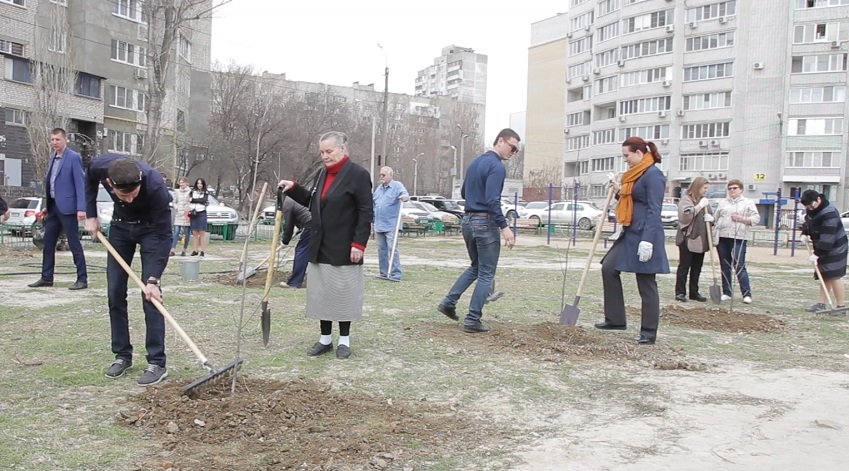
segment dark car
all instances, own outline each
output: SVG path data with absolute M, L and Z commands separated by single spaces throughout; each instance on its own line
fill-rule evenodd
M 456 201 L 443 199 L 433 199 L 424 197 L 420 197 L 418 201 L 429 203 L 441 211 L 453 214 L 459 217 L 463 217 L 464 213 L 462 208 Z

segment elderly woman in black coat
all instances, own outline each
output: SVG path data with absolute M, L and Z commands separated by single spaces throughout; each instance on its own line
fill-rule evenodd
M 807 210 L 806 220 L 802 228 L 802 234 L 809 237 L 814 247 L 814 253 L 811 257 L 811 261 L 818 267 L 826 288 L 834 294 L 835 307 L 841 308 L 845 306 L 845 289 L 842 278 L 845 276 L 847 268 L 847 252 L 849 252 L 849 242 L 838 211 L 823 195 L 814 190 L 806 190 L 801 197 L 801 202 Z M 826 309 L 826 293 L 821 284 L 818 302 L 805 310 L 809 312 L 816 312 Z

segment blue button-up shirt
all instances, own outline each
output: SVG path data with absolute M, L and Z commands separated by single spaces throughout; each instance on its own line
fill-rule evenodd
M 503 229 L 508 226 L 506 219 L 501 210 L 501 195 L 506 175 L 506 167 L 497 153 L 493 151 L 489 151 L 474 159 L 467 169 L 461 193 L 466 202 L 465 207 L 465 212 L 480 212 L 485 211 L 489 213 L 499 227 Z
M 403 203 L 400 199 L 401 196 L 409 196 L 408 192 L 402 183 L 392 180 L 386 185 L 380 184 L 373 194 L 374 214 L 374 227 L 375 232 L 390 232 L 395 230 L 401 207 Z

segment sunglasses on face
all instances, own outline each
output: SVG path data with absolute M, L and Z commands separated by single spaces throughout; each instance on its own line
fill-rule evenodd
M 731 186 L 727 188 L 729 191 L 734 190 L 738 190 L 742 188 L 738 186 Z

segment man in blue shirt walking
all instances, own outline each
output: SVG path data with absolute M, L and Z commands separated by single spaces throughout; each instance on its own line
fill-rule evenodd
M 403 184 L 393 179 L 394 173 L 391 167 L 381 167 L 380 172 L 380 184 L 373 193 L 374 213 L 374 226 L 375 238 L 378 244 L 379 266 L 379 277 L 397 282 L 401 281 L 401 268 L 397 244 L 395 240 L 397 236 L 397 225 L 402 203 L 408 201 L 409 195 Z M 392 265 L 390 272 L 389 261 L 391 257 Z M 390 255 L 394 247 L 394 252 Z
M 470 303 L 469 311 L 464 320 L 463 330 L 468 333 L 487 332 L 491 330 L 482 323 L 482 309 L 491 290 L 500 253 L 500 236 L 504 237 L 507 247 L 512 248 L 515 242 L 515 237 L 501 210 L 501 195 L 506 174 L 506 169 L 503 161 L 509 160 L 518 150 L 520 138 L 516 132 L 509 128 L 501 130 L 495 140 L 492 149 L 472 161 L 467 170 L 461 193 L 466 202 L 464 215 L 461 225 L 464 239 L 471 264 L 459 277 L 441 303 L 437 306 L 437 310 L 453 320 L 459 320 L 456 311 L 456 304 L 460 297 L 473 282 L 477 281 Z

